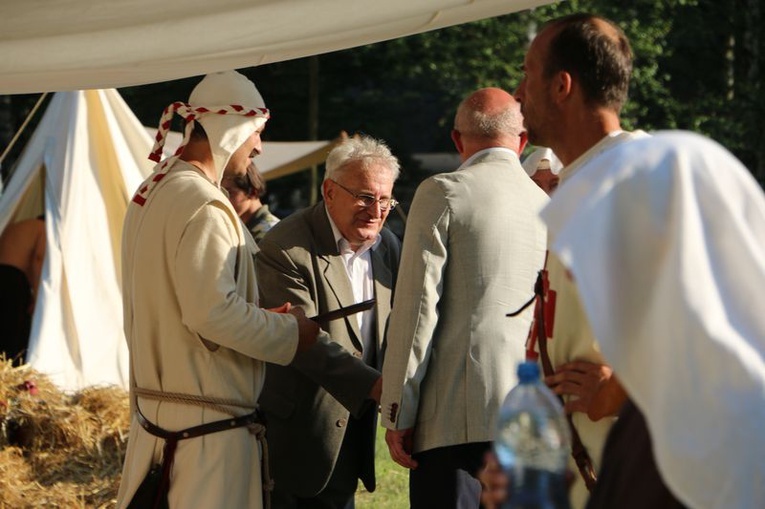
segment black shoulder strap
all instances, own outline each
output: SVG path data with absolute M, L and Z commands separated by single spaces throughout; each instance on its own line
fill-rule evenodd
M 547 268 L 539 271 L 535 291 L 536 304 L 535 309 L 535 320 L 531 327 L 535 327 L 542 368 L 545 376 L 552 376 L 554 372 L 547 348 L 547 337 L 545 325 L 545 291 L 547 279 Z M 583 444 L 576 428 L 573 423 L 571 414 L 567 414 L 567 419 L 571 433 L 572 441 L 572 455 L 588 490 L 592 491 L 597 480 L 590 456 Z

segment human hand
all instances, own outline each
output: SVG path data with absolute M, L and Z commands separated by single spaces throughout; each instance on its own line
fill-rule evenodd
M 477 475 L 482 487 L 481 498 L 482 507 L 489 509 L 494 509 L 500 507 L 503 502 L 507 499 L 508 493 L 509 480 L 507 476 L 500 466 L 495 455 L 492 451 L 487 451 L 484 456 L 484 465 Z
M 278 307 L 270 308 L 266 308 L 267 311 L 278 313 L 285 313 L 289 312 L 292 307 L 291 303 L 289 302 L 285 302 L 285 303 Z
M 572 396 L 565 404 L 564 409 L 567 413 L 580 412 L 587 414 L 591 420 L 596 421 L 604 417 L 617 414 L 626 399 L 626 394 L 616 378 L 613 374 L 613 370 L 609 366 L 585 361 L 572 361 L 557 367 L 554 375 L 545 378 L 545 382 L 557 395 Z
M 411 458 L 413 443 L 414 428 L 400 430 L 387 430 L 385 438 L 391 458 L 398 464 L 409 469 L 415 469 L 418 465 L 416 461 Z
M 381 399 L 382 387 L 382 376 L 380 376 L 375 382 L 370 390 L 369 399 L 372 399 L 379 405 Z
M 287 312 L 296 317 L 298 324 L 298 330 L 299 334 L 297 351 L 300 352 L 307 350 L 316 343 L 316 340 L 320 330 L 319 325 L 307 317 L 303 309 L 299 307 L 289 307 Z

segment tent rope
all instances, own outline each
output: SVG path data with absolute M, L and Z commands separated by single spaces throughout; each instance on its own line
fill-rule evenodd
M 1 167 L 4 160 L 12 148 L 18 140 L 18 139 L 31 120 L 34 115 L 41 105 L 43 101 L 48 94 L 48 92 L 44 92 L 40 97 L 20 127 L 16 132 L 6 148 L 0 157 L 0 165 Z

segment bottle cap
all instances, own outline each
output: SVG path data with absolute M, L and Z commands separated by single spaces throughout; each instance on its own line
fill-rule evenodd
M 520 383 L 528 383 L 537 381 L 540 377 L 540 372 L 539 365 L 535 362 L 526 361 L 519 364 L 517 370 L 517 375 Z

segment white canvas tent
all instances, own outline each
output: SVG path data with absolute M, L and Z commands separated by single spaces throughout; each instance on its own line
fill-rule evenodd
M 127 351 L 122 328 L 122 310 L 120 280 L 120 248 L 122 223 L 130 195 L 152 168 L 152 163 L 146 157 L 151 148 L 152 139 L 115 90 L 56 93 L 19 159 L 0 201 L 0 231 L 9 223 L 45 213 L 47 248 L 33 320 L 28 359 L 34 368 L 49 375 L 61 388 L 74 390 L 88 385 L 109 384 L 127 387 Z
M 2 0 L 0 7 L 0 94 L 103 88 L 145 84 L 239 68 L 249 67 L 348 48 L 518 11 L 548 3 L 553 0 L 219 0 L 167 0 L 160 2 L 153 0 Z
M 120 247 L 123 219 L 131 194 L 154 166 L 147 157 L 154 141 L 150 131 L 143 127 L 115 89 L 56 93 L 17 163 L 6 190 L 0 197 L 0 233 L 8 224 L 45 213 L 46 221 L 47 250 L 35 311 L 27 359 L 34 368 L 48 375 L 63 389 L 76 390 L 89 385 L 112 384 L 127 387 L 127 352 L 123 333 L 120 270 Z M 270 180 L 323 162 L 334 141 L 311 142 L 264 142 L 264 154 L 257 159 L 259 166 Z M 170 146 L 173 150 L 180 141 L 180 135 L 171 133 Z

